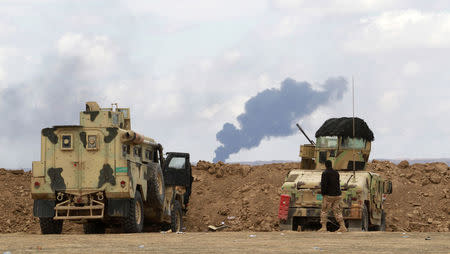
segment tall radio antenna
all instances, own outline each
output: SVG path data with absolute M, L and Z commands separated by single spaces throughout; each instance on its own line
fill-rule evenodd
M 354 89 L 354 79 L 352 75 L 352 100 L 353 122 L 352 120 L 353 124 L 353 139 L 355 139 L 355 106 Z M 355 174 L 356 168 L 355 154 L 355 150 L 353 147 L 353 181 L 356 181 L 356 172 Z

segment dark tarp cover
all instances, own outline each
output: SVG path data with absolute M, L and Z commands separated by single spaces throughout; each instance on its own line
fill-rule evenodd
M 316 138 L 326 136 L 334 136 L 349 137 L 353 137 L 353 118 L 349 117 L 344 117 L 340 118 L 332 118 L 327 120 L 317 131 L 315 135 Z M 374 134 L 368 126 L 365 121 L 359 118 L 355 117 L 355 137 L 364 139 L 368 141 L 374 141 Z

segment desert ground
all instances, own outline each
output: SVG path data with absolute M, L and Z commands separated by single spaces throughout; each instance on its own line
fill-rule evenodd
M 416 233 L 384 232 L 348 233 L 341 234 L 335 233 L 300 232 L 230 232 L 192 233 L 188 232 L 183 234 L 169 233 L 114 234 L 98 235 L 69 234 L 63 235 L 32 235 L 24 233 L 0 234 L 0 251 L 14 253 L 137 253 L 141 252 L 152 253 L 346 253 L 430 253 L 450 253 L 450 233 Z
M 33 253 L 37 252 L 54 253 L 105 253 L 109 252 L 202 253 L 356 253 L 450 253 L 450 188 L 450 168 L 444 163 L 410 164 L 406 162 L 395 164 L 385 161 L 373 161 L 368 166 L 368 170 L 378 173 L 393 182 L 393 193 L 389 195 L 384 205 L 387 213 L 387 232 L 354 232 L 342 234 L 335 233 L 299 232 L 280 232 L 277 217 L 280 189 L 286 175 L 291 170 L 299 167 L 299 163 L 284 163 L 256 166 L 207 162 L 201 161 L 193 168 L 194 184 L 189 209 L 184 219 L 186 229 L 184 234 L 166 233 L 119 234 L 109 231 L 104 235 L 83 235 L 81 225 L 65 221 L 63 235 L 41 235 L 38 220 L 32 216 L 32 200 L 30 196 L 30 187 L 31 173 L 20 170 L 0 170 L 0 212 L 0 253 Z M 223 223 L 229 227 L 219 232 L 208 232 L 208 225 L 219 225 Z

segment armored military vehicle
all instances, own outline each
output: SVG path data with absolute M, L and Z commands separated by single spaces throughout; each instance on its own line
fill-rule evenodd
M 105 233 L 105 227 L 121 227 L 124 232 L 142 232 L 144 223 L 161 225 L 174 231 L 181 231 L 183 227 L 183 215 L 187 207 L 192 185 L 190 158 L 188 153 L 167 153 L 164 158 L 163 147 L 153 139 L 146 137 L 131 130 L 130 108 L 120 108 L 114 103 L 111 108 L 100 108 L 96 102 L 87 102 L 85 111 L 80 113 L 80 125 L 58 126 L 43 129 L 41 137 L 41 160 L 32 163 L 32 172 L 31 193 L 34 200 L 33 214 L 40 220 L 42 234 L 60 234 L 62 230 L 64 219 L 83 223 L 84 233 Z
M 383 180 L 378 174 L 365 170 L 371 150 L 371 143 L 374 139 L 373 133 L 364 120 L 357 118 L 332 118 L 325 122 L 316 133 L 316 143 L 308 138 L 302 129 L 298 126 L 311 143 L 300 146 L 301 168 L 289 172 L 282 186 L 278 217 L 280 221 L 280 230 L 293 230 L 318 229 L 320 225 L 320 216 L 322 200 L 320 185 L 322 171 L 325 169 L 325 161 L 332 160 L 333 168 L 339 171 L 343 201 L 342 203 L 344 220 L 350 231 L 384 230 L 386 214 L 383 205 L 386 195 L 392 193 L 392 182 Z M 330 212 L 327 226 L 328 230 L 335 230 L 338 226 Z

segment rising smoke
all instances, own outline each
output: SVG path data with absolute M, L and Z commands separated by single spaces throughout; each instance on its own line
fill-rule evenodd
M 313 90 L 310 84 L 306 82 L 298 82 L 289 78 L 283 81 L 279 89 L 266 89 L 248 100 L 245 105 L 245 112 L 237 117 L 241 129 L 230 123 L 225 123 L 222 130 L 215 135 L 217 139 L 221 144 L 215 151 L 215 155 L 214 162 L 223 161 L 227 160 L 231 154 L 237 153 L 242 149 L 248 149 L 259 146 L 263 138 L 268 137 L 280 137 L 292 135 L 295 131 L 292 124 L 299 119 L 310 114 L 320 106 L 327 104 L 332 101 L 342 99 L 343 94 L 347 89 L 347 82 L 343 77 L 334 78 L 328 79 L 323 86 L 324 90 L 320 91 Z

